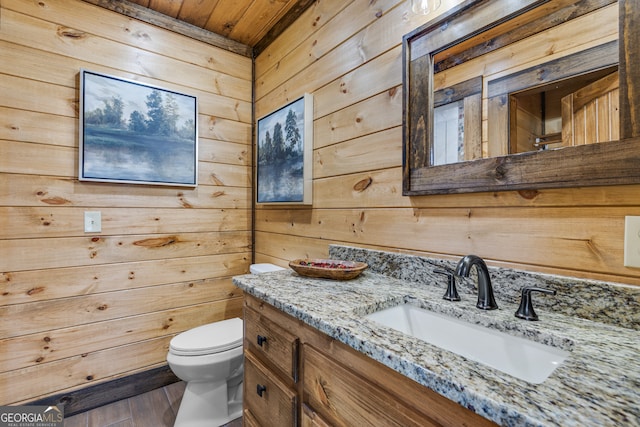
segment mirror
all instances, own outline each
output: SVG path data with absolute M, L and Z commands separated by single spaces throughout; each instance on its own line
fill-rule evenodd
M 640 107 L 635 92 L 640 81 L 640 54 L 633 42 L 640 37 L 640 15 L 627 0 L 537 0 L 468 0 L 404 37 L 403 195 L 416 195 L 640 183 Z M 587 25 L 603 31 L 582 31 L 586 38 L 577 29 Z

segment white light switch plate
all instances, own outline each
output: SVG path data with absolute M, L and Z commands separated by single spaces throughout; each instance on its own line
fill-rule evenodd
M 85 211 L 84 216 L 84 231 L 88 233 L 101 232 L 101 211 Z
M 624 266 L 629 267 L 635 267 L 640 268 L 640 216 L 625 216 L 625 228 L 624 251 Z

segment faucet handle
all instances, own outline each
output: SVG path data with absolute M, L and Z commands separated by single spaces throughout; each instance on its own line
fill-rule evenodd
M 461 299 L 458 294 L 455 282 L 455 277 L 454 273 L 450 271 L 436 269 L 432 272 L 445 275 L 448 277 L 448 283 L 446 292 L 442 299 L 452 301 L 460 301 Z
M 535 287 L 522 287 L 522 296 L 519 308 L 515 313 L 515 317 L 517 317 L 526 320 L 535 321 L 540 320 L 534 310 L 532 301 L 531 292 L 539 292 L 547 294 L 556 295 L 556 291 L 548 289 Z

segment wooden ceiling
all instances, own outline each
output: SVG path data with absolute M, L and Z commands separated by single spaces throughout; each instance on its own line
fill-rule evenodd
M 316 0 L 84 0 L 88 2 L 183 34 L 248 56 L 259 53 Z

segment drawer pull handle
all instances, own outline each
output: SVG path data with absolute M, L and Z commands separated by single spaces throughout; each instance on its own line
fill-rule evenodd
M 267 342 L 267 337 L 261 336 L 262 335 L 257 335 L 257 344 L 262 347 L 265 342 Z
M 257 387 L 257 394 L 261 397 L 263 396 L 263 392 L 267 391 L 266 390 L 266 386 L 258 384 Z

